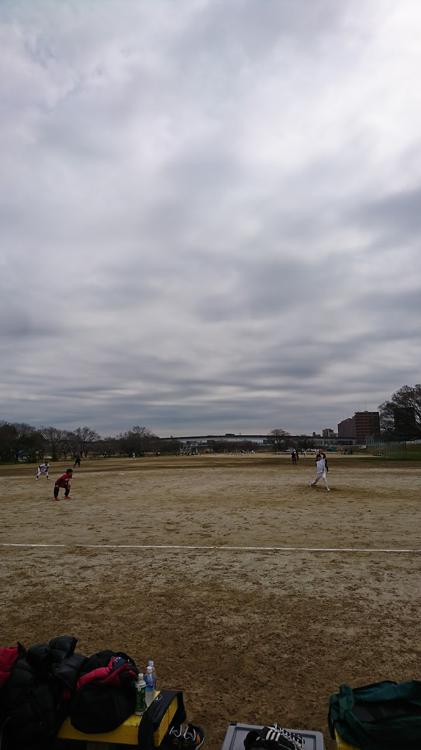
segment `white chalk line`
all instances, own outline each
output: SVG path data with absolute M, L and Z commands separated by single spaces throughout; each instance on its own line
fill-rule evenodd
M 349 547 L 337 548 L 278 546 L 250 546 L 186 545 L 153 545 L 119 544 L 41 543 L 0 543 L 0 547 L 29 548 L 94 549 L 109 549 L 116 550 L 123 549 L 146 550 L 204 551 L 212 551 L 267 552 L 294 552 L 317 553 L 355 553 L 378 554 L 421 554 L 421 548 L 359 548 Z

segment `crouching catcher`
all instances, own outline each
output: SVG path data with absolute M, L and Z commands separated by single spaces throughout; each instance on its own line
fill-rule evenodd
M 60 488 L 64 488 L 64 497 L 70 500 L 70 491 L 71 481 L 73 473 L 73 469 L 68 468 L 65 473 L 60 476 L 56 481 L 54 487 L 54 499 L 59 501 L 59 496 L 58 498 Z

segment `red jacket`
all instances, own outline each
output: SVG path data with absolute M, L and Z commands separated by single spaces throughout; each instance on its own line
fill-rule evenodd
M 66 472 L 58 478 L 55 483 L 56 486 L 61 487 L 67 488 L 69 486 L 69 482 L 72 478 L 72 474 Z
M 20 652 L 20 650 L 23 651 L 22 647 L 16 646 L 18 647 L 0 647 L 0 688 L 5 684 L 9 677 Z
M 84 674 L 78 679 L 77 686 L 78 689 L 91 682 L 98 682 L 104 685 L 112 685 L 121 686 L 121 677 L 133 681 L 137 679 L 138 675 L 137 671 L 134 666 L 126 661 L 120 664 L 123 660 L 118 656 L 113 656 L 110 660 L 107 666 L 94 669 Z

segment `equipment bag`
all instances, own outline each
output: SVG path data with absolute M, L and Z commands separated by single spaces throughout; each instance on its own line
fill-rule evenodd
M 421 746 L 421 680 L 401 683 L 385 681 L 354 689 L 344 684 L 340 686 L 339 692 L 330 696 L 328 720 L 330 733 L 334 739 L 336 729 L 341 738 L 346 742 L 357 747 L 361 750 L 395 750 L 400 747 L 409 750 L 418 750 Z
M 70 710 L 70 717 L 72 725 L 81 732 L 88 733 L 103 733 L 115 729 L 129 717 L 135 711 L 136 697 L 135 681 L 138 674 L 138 669 L 133 659 L 123 652 L 115 652 L 107 650 L 99 652 L 89 657 L 85 663 L 77 684 L 77 688 L 72 700 Z

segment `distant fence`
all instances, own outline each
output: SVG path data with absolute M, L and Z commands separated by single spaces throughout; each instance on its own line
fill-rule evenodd
M 371 454 L 382 457 L 394 459 L 406 459 L 408 456 L 407 446 L 406 442 L 379 442 L 377 443 L 367 444 L 367 449 Z

